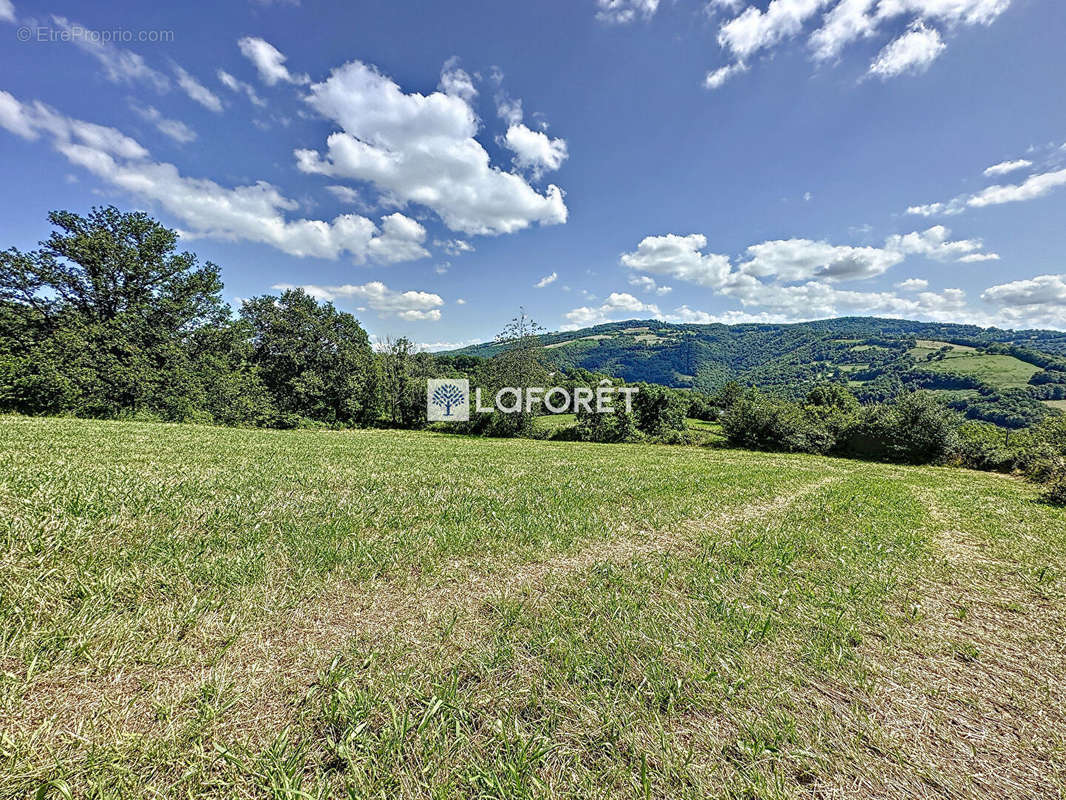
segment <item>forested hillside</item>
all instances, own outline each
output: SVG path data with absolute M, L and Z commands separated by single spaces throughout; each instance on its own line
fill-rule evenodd
M 1015 331 L 956 324 L 851 317 L 787 325 L 676 325 L 653 320 L 610 323 L 576 331 L 545 334 L 541 338 L 547 360 L 556 366 L 608 373 L 632 382 L 643 381 L 713 392 L 732 380 L 793 397 L 803 397 L 813 386 L 827 381 L 847 384 L 862 401 L 884 400 L 907 388 L 929 388 L 966 415 L 1018 428 L 1031 423 L 1066 400 L 1066 333 L 1046 330 Z M 457 354 L 491 357 L 499 346 L 491 343 L 462 349 Z

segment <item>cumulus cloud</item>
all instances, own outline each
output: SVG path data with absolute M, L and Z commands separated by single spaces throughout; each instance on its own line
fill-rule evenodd
M 1041 197 L 1051 192 L 1055 188 L 1066 185 L 1066 169 L 1032 175 L 1021 184 L 1009 185 L 993 185 L 971 196 L 967 201 L 967 205 L 971 207 L 981 207 L 1006 203 L 1027 201 Z
M 174 68 L 179 87 L 193 100 L 208 109 L 217 113 L 222 111 L 223 107 L 220 98 L 181 67 L 175 64 Z
M 627 24 L 639 18 L 647 20 L 651 18 L 657 10 L 660 0 L 596 0 L 598 9 L 596 16 L 603 21 L 616 24 Z
M 305 149 L 295 151 L 298 168 L 305 172 L 372 182 L 394 204 L 416 203 L 432 209 L 450 229 L 469 234 L 498 234 L 516 232 L 535 223 L 554 224 L 566 222 L 567 212 L 561 188 L 550 184 L 543 195 L 531 187 L 522 176 L 492 167 L 488 153 L 475 138 L 479 120 L 468 102 L 459 96 L 437 92 L 427 95 L 403 92 L 397 84 L 362 62 L 354 61 L 335 69 L 325 81 L 312 85 L 307 101 L 318 113 L 335 122 L 343 129 L 328 136 L 325 154 Z
M 0 21 L 4 21 L 13 23 L 16 21 L 15 10 L 14 6 L 10 0 L 0 0 Z
M 748 246 L 735 262 L 726 255 L 707 252 L 707 239 L 701 234 L 652 236 L 641 241 L 635 251 L 621 254 L 620 264 L 644 275 L 632 275 L 629 284 L 649 292 L 658 287 L 651 275 L 665 275 L 714 290 L 717 295 L 739 301 L 744 314 L 774 321 L 812 319 L 856 313 L 943 320 L 958 319 L 963 313 L 976 320 L 975 313 L 967 305 L 965 293 L 956 287 L 931 293 L 924 279 L 910 278 L 894 286 L 903 296 L 890 291 L 858 291 L 839 287 L 841 283 L 876 278 L 913 256 L 955 263 L 997 259 L 999 255 L 984 252 L 981 239 L 952 240 L 948 228 L 936 225 L 926 230 L 889 236 L 882 247 L 840 245 L 801 238 L 765 241 Z M 736 313 L 715 314 L 691 309 L 686 305 L 660 317 L 668 321 L 709 322 L 741 321 Z M 621 307 L 575 309 L 571 322 L 605 321 Z
M 738 264 L 738 272 L 751 276 L 788 282 L 817 278 L 828 281 L 838 281 L 868 278 L 880 275 L 903 260 L 904 254 L 894 249 L 886 248 L 839 246 L 820 241 L 801 239 L 790 239 L 764 242 L 747 247 L 749 260 Z
M 1004 175 L 1017 170 L 1027 168 L 1032 166 L 1033 162 L 1026 159 L 1018 159 L 1000 162 L 989 167 L 984 170 L 983 174 L 988 177 Z
M 423 246 L 426 236 L 426 229 L 415 220 L 397 212 L 382 218 L 381 225 L 382 233 L 370 241 L 368 251 L 371 258 L 382 263 L 392 263 L 417 260 L 431 255 Z
M 1029 324 L 1042 324 L 1060 327 L 1066 324 L 1066 275 L 1058 274 L 1049 274 L 990 287 L 983 292 L 981 297 L 985 302 L 997 307 L 998 313 L 1010 322 L 1017 324 L 1025 321 Z
M 979 253 L 984 248 L 981 239 L 969 239 L 949 241 L 950 230 L 943 226 L 937 225 L 922 232 L 913 232 L 908 234 L 890 236 L 886 241 L 886 248 L 908 255 L 923 255 L 939 261 L 973 261 L 998 259 L 999 255 L 991 253 Z
M 658 318 L 662 315 L 657 305 L 644 303 L 629 293 L 612 292 L 604 303 L 597 307 L 581 307 L 573 309 L 564 315 L 568 322 L 561 328 L 565 330 L 572 330 L 611 321 L 621 315 L 628 316 L 635 314 L 644 314 L 651 318 Z
M 310 83 L 310 78 L 305 74 L 292 74 L 285 65 L 286 57 L 272 45 L 261 38 L 247 36 L 238 40 L 238 46 L 242 54 L 251 61 L 256 68 L 260 78 L 266 85 L 273 86 L 280 82 L 285 82 L 299 85 Z
M 470 75 L 464 70 L 458 67 L 458 60 L 455 56 L 445 62 L 440 79 L 439 88 L 444 94 L 458 97 L 468 103 L 477 96 L 478 92 Z
M 86 27 L 61 16 L 52 15 L 52 19 L 54 24 L 66 33 L 70 42 L 97 60 L 103 66 L 105 78 L 114 83 L 124 84 L 145 83 L 160 92 L 167 92 L 171 86 L 167 76 L 150 67 L 141 55 L 119 47 L 98 37 L 85 36 Z
M 928 281 L 924 279 L 914 278 L 910 278 L 895 284 L 895 288 L 904 291 L 917 291 L 927 289 L 929 285 Z
M 556 281 L 558 277 L 557 273 L 553 271 L 551 274 L 543 277 L 534 284 L 534 288 L 544 288 Z
M 378 280 L 359 285 L 347 284 L 336 286 L 303 285 L 304 291 L 320 300 L 333 301 L 343 298 L 356 300 L 364 303 L 382 318 L 395 317 L 408 321 L 437 321 L 442 317 L 439 308 L 445 303 L 438 294 L 422 291 L 394 291 Z M 298 287 L 291 284 L 275 284 L 272 288 L 281 291 Z
M 886 45 L 870 65 L 869 72 L 884 79 L 907 73 L 915 74 L 925 71 L 942 52 L 946 47 L 937 30 L 918 23 L 904 34 Z
M 183 122 L 165 117 L 154 106 L 140 106 L 131 102 L 131 109 L 145 120 L 153 125 L 162 133 L 177 142 L 183 144 L 193 141 L 197 138 L 196 133 Z
M 701 252 L 707 245 L 706 237 L 701 234 L 681 235 L 669 234 L 662 236 L 648 236 L 639 243 L 636 251 L 622 254 L 620 261 L 631 270 L 666 276 L 712 288 L 721 287 L 729 276 L 731 267 L 728 256 Z
M 669 293 L 673 290 L 671 286 L 663 285 L 658 285 L 652 277 L 635 275 L 629 278 L 629 284 L 647 293 L 654 293 L 661 296 Z
M 265 106 L 266 102 L 259 97 L 254 88 L 246 82 L 240 80 L 224 70 L 220 69 L 216 72 L 219 80 L 225 87 L 234 92 L 240 93 L 244 93 L 253 104 L 259 107 Z
M 300 208 L 297 202 L 282 195 L 276 187 L 264 181 L 228 189 L 211 180 L 182 176 L 174 164 L 152 161 L 146 148 L 115 129 L 69 118 L 40 103 L 23 104 L 6 92 L 0 92 L 0 126 L 28 139 L 48 135 L 54 148 L 73 164 L 86 170 L 112 186 L 159 206 L 182 222 L 186 238 L 200 236 L 265 243 L 291 255 L 335 258 L 348 253 L 358 264 L 370 257 L 388 262 L 427 255 L 421 244 L 426 231 L 416 222 L 396 213 L 384 219 L 382 232 L 369 218 L 351 214 L 338 215 L 331 221 L 311 219 L 290 219 L 285 214 Z
M 544 172 L 558 170 L 568 156 L 566 140 L 559 138 L 550 138 L 542 131 L 534 131 L 520 123 L 509 126 L 502 143 L 515 154 L 513 161 L 518 168 L 530 170 L 534 178 L 539 180 Z

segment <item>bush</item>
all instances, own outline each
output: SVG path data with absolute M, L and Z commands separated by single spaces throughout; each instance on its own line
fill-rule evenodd
M 958 423 L 956 417 L 927 392 L 915 392 L 902 396 L 892 404 L 872 406 L 863 410 L 856 423 L 843 432 L 838 448 L 842 452 L 852 456 L 869 459 L 899 461 L 916 464 L 943 463 L 959 450 Z
M 1066 506 L 1066 474 L 1061 474 L 1050 482 L 1045 490 L 1041 495 L 1041 499 L 1045 502 L 1059 506 Z
M 801 407 L 791 402 L 763 395 L 757 390 L 751 390 L 735 402 L 722 418 L 722 428 L 728 442 L 734 446 L 765 450 L 780 450 L 790 452 L 825 453 L 832 447 L 833 440 L 825 426 L 807 416 Z
M 989 423 L 969 421 L 959 426 L 959 439 L 954 460 L 961 466 L 978 470 L 1002 472 L 1010 472 L 1018 467 L 1020 453 L 1019 448 L 1010 446 L 1008 432 Z

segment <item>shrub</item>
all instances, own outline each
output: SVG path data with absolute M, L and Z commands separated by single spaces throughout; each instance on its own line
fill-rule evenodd
M 1066 506 L 1066 473 L 1059 475 L 1047 485 L 1046 489 L 1041 495 L 1041 499 L 1045 502 L 1059 506 Z
M 856 423 L 844 431 L 837 449 L 846 454 L 862 458 L 898 461 L 917 464 L 946 462 L 958 449 L 957 418 L 932 396 L 925 392 L 915 392 L 902 396 L 891 404 L 868 407 L 860 414 Z
M 802 409 L 794 403 L 764 395 L 752 389 L 735 402 L 722 418 L 722 427 L 727 440 L 732 445 L 754 449 L 820 453 L 828 451 L 834 442 L 825 426 L 807 416 Z

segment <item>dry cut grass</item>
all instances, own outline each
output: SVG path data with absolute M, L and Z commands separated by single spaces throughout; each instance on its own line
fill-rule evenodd
M 274 432 L 6 417 L 0 423 L 1 795 L 244 797 L 1057 797 L 1064 785 L 1063 580 L 1066 514 L 1036 502 L 1031 488 L 1000 476 L 694 448 L 481 440 L 394 432 Z

